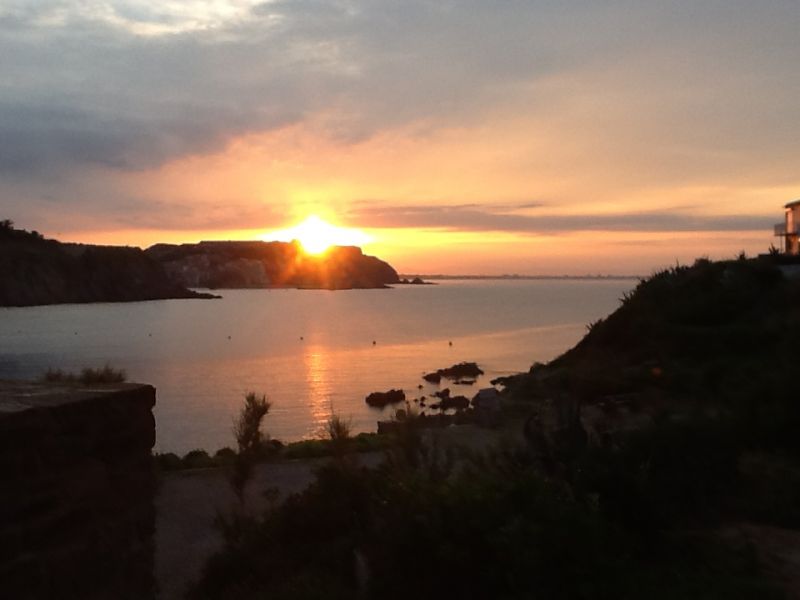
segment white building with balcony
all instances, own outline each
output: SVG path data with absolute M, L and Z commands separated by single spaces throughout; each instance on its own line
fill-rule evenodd
M 774 234 L 781 238 L 781 249 L 785 254 L 796 255 L 800 255 L 800 239 L 799 235 L 800 229 L 800 200 L 796 200 L 785 205 L 785 219 L 783 223 L 776 224 L 774 227 Z

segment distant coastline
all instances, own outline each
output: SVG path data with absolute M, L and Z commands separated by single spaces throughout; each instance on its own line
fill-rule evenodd
M 127 302 L 164 299 L 219 298 L 212 294 L 192 291 L 196 289 L 227 289 L 289 287 L 300 289 L 346 290 L 351 289 L 384 289 L 401 282 L 394 268 L 376 257 L 364 255 L 360 248 L 352 246 L 333 246 L 320 256 L 307 254 L 298 242 L 202 242 L 195 244 L 157 244 L 145 250 L 137 247 L 102 246 L 61 242 L 43 237 L 39 232 L 15 228 L 13 221 L 4 219 L 0 223 L 0 305 L 17 307 L 58 304 L 108 302 Z
M 479 274 L 469 275 L 400 273 L 400 277 L 408 279 L 415 278 L 419 278 L 425 280 L 640 280 L 645 278 L 640 275 L 618 275 L 596 274 L 572 275 L 526 275 L 514 274 L 492 275 Z

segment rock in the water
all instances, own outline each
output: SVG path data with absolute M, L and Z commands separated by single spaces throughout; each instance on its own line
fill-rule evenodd
M 368 405 L 372 407 L 382 408 L 390 404 L 394 404 L 405 401 L 406 397 L 404 391 L 400 389 L 392 389 L 386 392 L 374 392 L 368 395 L 365 400 Z
M 438 370 L 443 377 L 450 379 L 461 379 L 465 378 L 472 379 L 484 374 L 484 371 L 474 362 L 462 362 L 445 369 Z
M 439 384 L 442 378 L 450 379 L 458 383 L 463 383 L 467 385 L 471 385 L 477 377 L 484 374 L 483 370 L 474 362 L 462 362 L 447 368 L 436 370 L 438 371 L 426 374 L 423 377 L 426 381 Z
M 437 372 L 432 372 L 434 373 L 430 373 L 423 375 L 423 379 L 431 383 L 438 384 L 439 384 L 442 378 L 440 374 Z

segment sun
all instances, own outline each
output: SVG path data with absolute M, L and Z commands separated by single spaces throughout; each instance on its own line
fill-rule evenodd
M 268 239 L 284 241 L 298 241 L 305 252 L 312 255 L 320 255 L 326 252 L 331 246 L 359 246 L 372 240 L 370 236 L 357 229 L 339 227 L 327 222 L 316 215 L 310 215 L 304 221 L 293 227 L 262 236 L 262 239 Z
M 336 240 L 337 234 L 337 228 L 321 219 L 315 215 L 311 215 L 294 228 L 295 239 L 299 241 L 305 251 L 311 254 L 322 254 L 333 245 L 337 244 Z

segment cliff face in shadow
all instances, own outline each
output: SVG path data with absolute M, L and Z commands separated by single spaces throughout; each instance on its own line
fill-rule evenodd
M 398 273 L 388 264 L 375 257 L 364 255 L 358 247 L 333 247 L 320 256 L 307 255 L 296 243 L 254 241 L 250 242 L 204 242 L 178 245 L 158 244 L 148 249 L 146 253 L 161 263 L 172 280 L 187 287 L 216 288 L 247 288 L 286 287 L 324 289 L 381 288 L 399 281 Z
M 138 248 L 67 244 L 43 238 L 37 233 L 13 229 L 7 222 L 0 229 L 0 306 L 27 306 L 48 304 L 135 301 L 174 298 L 197 298 L 210 296 L 193 292 L 169 279 L 160 264 Z

